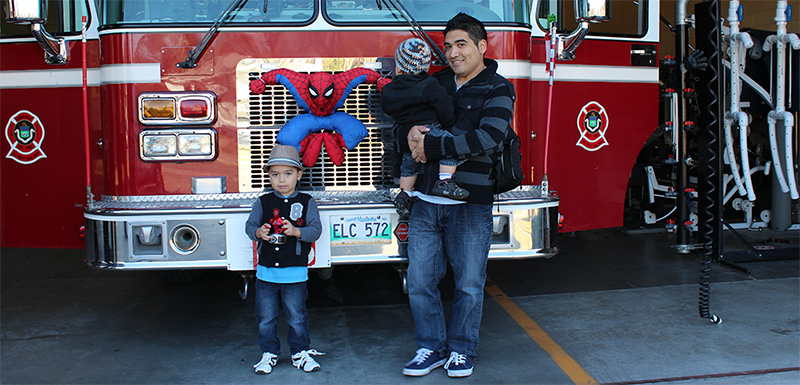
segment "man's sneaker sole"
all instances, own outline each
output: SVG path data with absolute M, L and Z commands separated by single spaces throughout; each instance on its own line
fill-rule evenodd
M 415 369 L 403 368 L 402 374 L 409 376 L 424 376 L 428 374 L 435 369 L 444 366 L 447 360 L 444 358 L 425 368 L 419 369 Z
M 456 378 L 461 377 L 466 377 L 471 375 L 473 371 L 473 367 L 468 369 L 454 370 L 447 369 L 447 375 L 450 377 Z

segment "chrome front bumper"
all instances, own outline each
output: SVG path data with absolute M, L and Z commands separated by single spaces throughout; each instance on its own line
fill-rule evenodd
M 95 268 L 129 270 L 189 269 L 222 268 L 239 271 L 254 270 L 254 244 L 243 232 L 253 202 L 261 192 L 229 194 L 203 194 L 160 196 L 106 197 L 85 210 L 87 234 L 86 263 Z M 390 199 L 392 191 L 310 191 L 318 203 L 323 229 L 322 236 L 315 243 L 315 255 L 310 267 L 328 267 L 339 264 L 384 263 L 406 263 L 405 246 L 396 235 L 380 240 L 363 240 L 346 243 L 336 240 L 333 224 L 343 218 L 377 217 L 391 224 L 391 232 L 396 232 L 399 220 Z M 541 197 L 537 186 L 524 186 L 496 197 L 493 210 L 495 230 L 490 253 L 490 259 L 550 258 L 557 253 L 558 199 L 551 197 Z

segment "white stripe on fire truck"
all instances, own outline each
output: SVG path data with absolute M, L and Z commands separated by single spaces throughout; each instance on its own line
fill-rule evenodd
M 52 69 L 48 70 L 0 71 L 0 89 L 25 88 L 43 88 L 82 87 L 82 69 Z M 161 83 L 161 69 L 159 63 L 142 63 L 140 64 L 119 64 L 102 66 L 98 69 L 94 68 L 87 70 L 87 85 L 92 86 L 98 86 L 102 84 Z
M 600 66 L 565 64 L 561 63 L 556 66 L 555 81 L 580 82 L 654 83 L 658 83 L 658 67 Z M 0 89 L 26 88 L 82 87 L 82 69 L 53 69 L 50 70 L 0 71 Z M 161 69 L 159 63 L 135 63 L 133 64 L 118 64 L 101 66 L 99 70 L 95 68 L 89 69 L 87 77 L 89 87 L 106 84 L 161 83 Z M 520 60 L 498 60 L 498 72 L 510 79 L 526 79 L 536 81 L 545 81 L 549 79 L 546 64 L 532 63 Z
M 650 67 L 614 66 L 581 65 L 557 63 L 554 80 L 570 82 L 603 82 L 626 83 L 658 83 L 658 67 Z M 533 63 L 521 60 L 498 60 L 498 72 L 509 79 L 526 79 L 534 81 L 546 81 L 550 78 L 547 69 L 547 64 Z
M 602 82 L 625 83 L 658 83 L 659 79 L 658 67 L 609 66 L 584 65 L 562 64 L 556 64 L 554 76 L 554 81 L 583 82 Z M 550 78 L 545 64 L 533 64 L 531 67 L 531 80 L 536 81 L 546 81 Z

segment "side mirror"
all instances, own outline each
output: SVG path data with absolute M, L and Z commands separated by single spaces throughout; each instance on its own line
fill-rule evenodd
M 580 24 L 576 30 L 567 35 L 558 35 L 558 59 L 564 61 L 574 60 L 575 56 L 575 51 L 585 37 L 589 30 L 589 23 L 597 23 L 611 21 L 611 0 L 575 0 L 575 18 Z
M 35 2 L 34 1 L 8 0 L 6 3 L 6 21 L 10 24 L 21 24 L 44 23 L 46 22 L 46 18 L 48 5 L 47 1 Z
M 575 3 L 576 17 L 576 21 L 581 22 L 585 22 L 596 23 L 609 21 L 611 18 L 611 0 L 576 0 Z
M 6 16 L 6 21 L 11 24 L 31 25 L 31 32 L 45 52 L 45 62 L 48 64 L 59 65 L 63 65 L 67 63 L 69 59 L 69 50 L 64 38 L 56 38 L 51 35 L 43 28 L 43 24 L 47 22 L 48 4 L 47 0 L 6 0 L 5 5 Z

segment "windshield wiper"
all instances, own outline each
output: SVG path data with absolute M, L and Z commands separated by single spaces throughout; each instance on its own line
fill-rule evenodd
M 241 7 L 248 0 L 233 0 L 218 18 L 204 36 L 198 45 L 194 49 L 190 50 L 189 54 L 186 60 L 176 64 L 180 68 L 189 69 L 197 67 L 197 61 L 200 55 L 204 52 L 206 47 L 225 19 L 235 10 Z
M 382 3 L 399 11 L 412 28 L 415 34 L 425 40 L 428 45 L 433 49 L 433 53 L 435 57 L 433 64 L 437 66 L 447 66 L 447 61 L 444 52 L 437 46 L 426 32 L 422 28 L 413 16 L 406 9 L 399 0 L 375 0 L 379 9 L 382 9 L 381 3 Z

